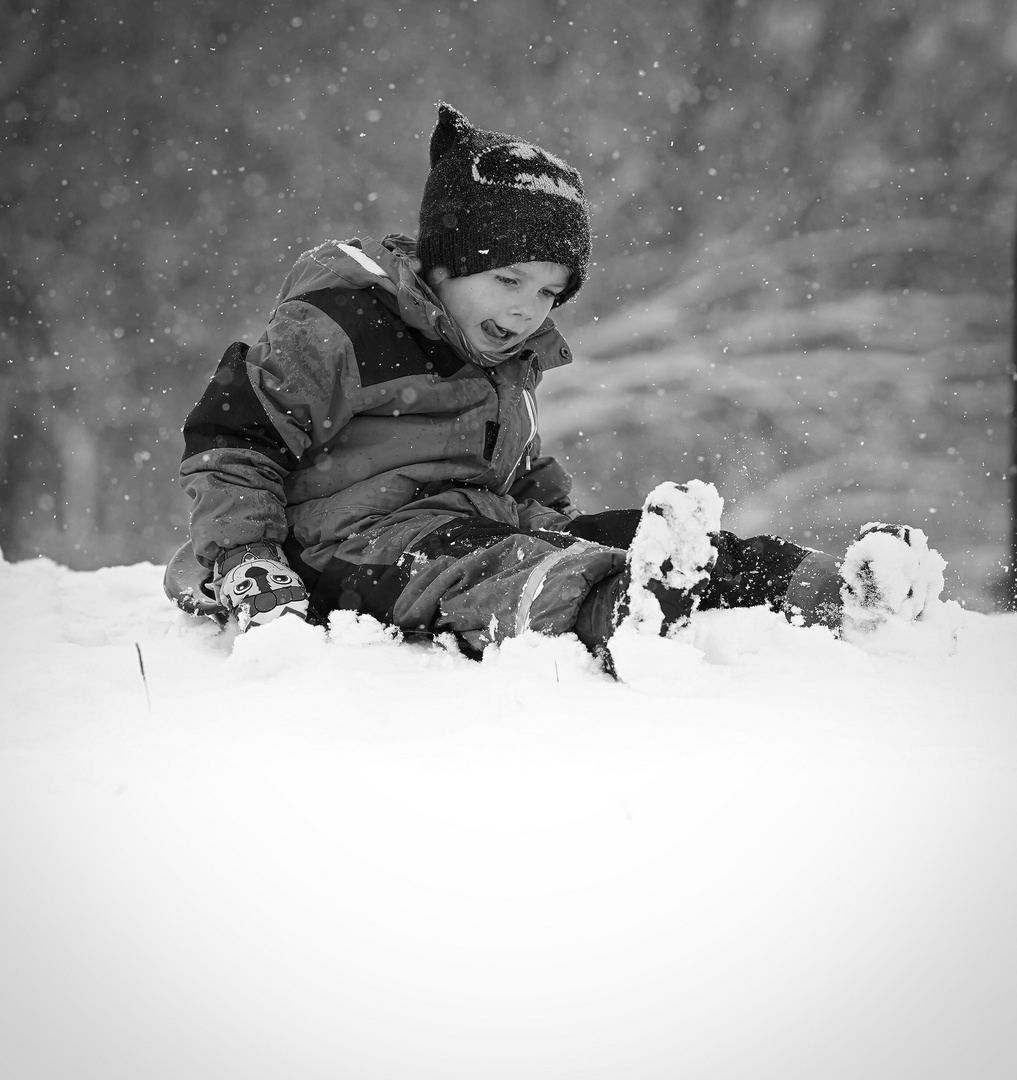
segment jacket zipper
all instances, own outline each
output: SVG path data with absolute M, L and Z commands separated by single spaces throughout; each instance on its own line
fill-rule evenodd
M 523 398 L 527 411 L 530 423 L 530 435 L 526 442 L 523 456 L 524 462 L 524 471 L 529 471 L 531 467 L 531 460 L 530 451 L 537 434 L 537 423 L 535 399 L 530 391 L 524 387 L 523 392 Z
M 527 388 L 524 381 L 521 394 L 529 422 L 530 431 L 528 438 L 524 441 L 522 450 L 509 474 L 513 475 L 522 463 L 525 471 L 529 471 L 531 467 L 531 447 L 537 435 L 537 418 L 535 398 L 535 393 Z M 497 394 L 498 384 L 492 372 L 486 369 L 481 369 Z M 531 362 L 531 370 L 535 373 L 539 362 L 535 354 L 530 354 L 534 357 Z M 499 425 L 495 425 L 494 438 L 497 439 Z M 489 443 L 491 438 L 491 432 L 489 428 L 486 436 Z M 485 459 L 487 457 L 485 446 Z M 493 445 L 491 449 L 493 455 Z

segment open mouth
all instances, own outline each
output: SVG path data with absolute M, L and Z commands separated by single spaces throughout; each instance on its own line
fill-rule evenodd
M 488 318 L 481 323 L 481 328 L 483 332 L 490 340 L 501 345 L 509 343 L 515 336 L 513 332 L 502 327 L 498 323 Z

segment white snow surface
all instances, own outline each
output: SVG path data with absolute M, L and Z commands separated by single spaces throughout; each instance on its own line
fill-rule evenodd
M 674 640 L 617 634 L 614 648 L 627 683 L 609 680 L 573 638 L 514 638 L 474 662 L 441 645 L 407 645 L 371 620 L 337 616 L 328 634 L 291 616 L 240 637 L 172 609 L 161 595 L 161 568 L 147 564 L 78 573 L 42 559 L 0 566 L 4 687 L 0 733 L 0 1075 L 16 1080 L 336 1080 L 976 1080 L 1017 1077 L 1017 616 L 970 613 L 940 602 L 922 624 L 891 626 L 857 644 L 789 624 L 763 609 L 698 613 Z

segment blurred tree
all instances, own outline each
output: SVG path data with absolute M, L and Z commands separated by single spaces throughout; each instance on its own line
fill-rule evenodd
M 49 0 L 0 0 L 9 32 L 0 44 L 3 148 L 0 170 L 0 256 L 3 364 L 0 376 L 1 544 L 9 559 L 44 552 L 77 566 L 164 556 L 180 536 L 187 515 L 174 484 L 181 420 L 229 340 L 258 334 L 293 255 L 329 236 L 413 232 L 436 99 L 449 99 L 481 126 L 525 132 L 580 166 L 595 210 L 596 262 L 591 282 L 562 318 L 587 354 L 615 364 L 635 349 L 685 350 L 726 340 L 727 352 L 696 369 L 699 390 L 723 390 L 716 363 L 753 355 L 759 341 L 732 340 L 756 315 L 807 311 L 842 294 L 925 290 L 944 297 L 1007 295 L 1017 152 L 1017 15 L 1010 0 L 965 0 L 951 5 L 892 0 L 640 0 L 620 7 L 614 0 L 300 0 L 251 6 L 236 0 Z M 664 412 L 629 433 L 611 472 L 626 499 L 677 438 L 679 456 L 705 450 L 684 415 Z M 959 344 L 937 387 L 966 367 L 987 390 L 1005 376 L 1004 330 L 999 327 L 990 363 L 971 366 L 972 351 Z M 992 469 L 993 420 L 979 420 L 978 455 Z M 729 388 L 717 406 L 737 419 L 753 406 Z M 749 472 L 746 484 L 771 480 Z
M 1010 459 L 1008 463 L 1010 503 L 1011 514 L 1010 520 L 1009 570 L 1007 603 L 1011 610 L 1017 611 L 1017 229 L 1016 227 L 1012 252 L 1013 260 L 1013 272 L 1011 300 L 1011 345 L 1009 374 L 1011 382 L 1010 427 Z
M 173 472 L 180 401 L 167 411 L 163 402 L 174 397 L 174 368 L 192 365 L 175 308 L 201 317 L 203 310 L 223 303 L 223 291 L 194 300 L 208 271 L 205 258 L 222 256 L 198 231 L 222 220 L 192 166 L 195 148 L 202 146 L 202 165 L 230 177 L 250 157 L 251 140 L 231 132 L 216 114 L 213 67 L 231 5 L 94 5 L 66 0 L 39 7 L 7 0 L 8 23 L 17 31 L 5 39 L 0 94 L 5 120 L 3 187 L 0 205 L 0 257 L 5 273 L 5 412 L 14 418 L 4 429 L 5 507 L 0 542 L 13 557 L 40 548 L 81 566 L 141 555 L 150 549 L 166 502 L 163 489 Z M 162 464 L 158 488 L 141 478 Z M 260 181 L 243 189 L 251 200 L 260 192 Z M 244 156 L 237 160 L 236 142 L 243 138 Z

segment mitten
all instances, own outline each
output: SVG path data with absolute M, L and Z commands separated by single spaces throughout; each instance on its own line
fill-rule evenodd
M 308 595 L 300 579 L 287 564 L 281 550 L 273 543 L 261 542 L 230 549 L 221 553 L 215 562 L 213 584 L 218 602 L 237 619 L 241 632 L 245 632 L 251 625 L 259 625 L 272 621 L 288 611 L 305 618 L 308 610 Z

